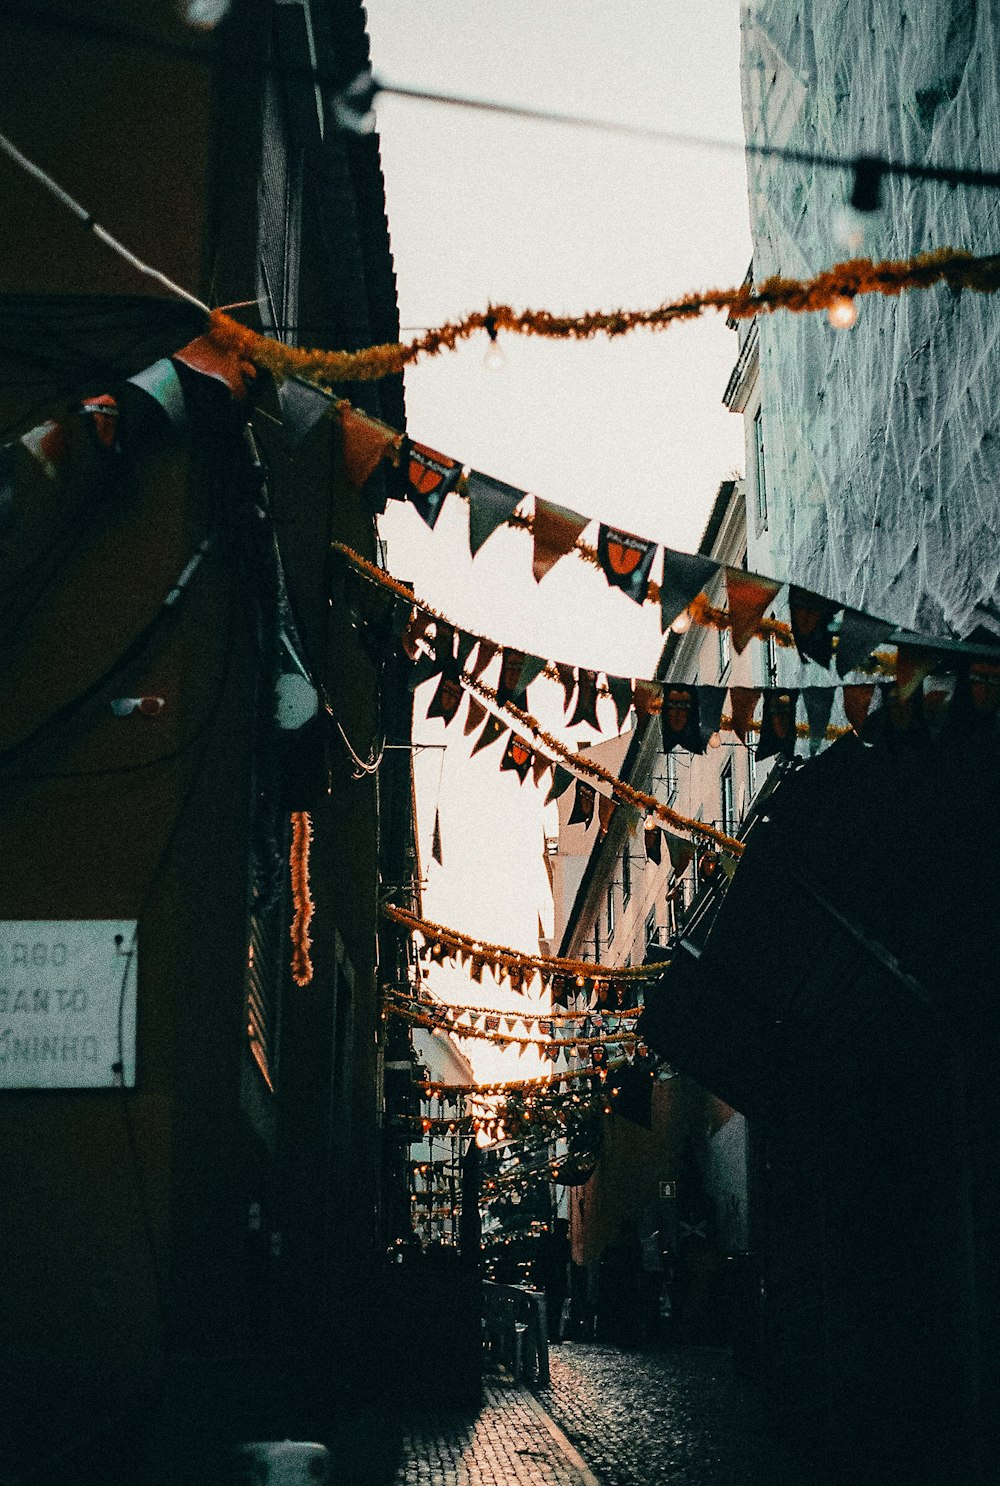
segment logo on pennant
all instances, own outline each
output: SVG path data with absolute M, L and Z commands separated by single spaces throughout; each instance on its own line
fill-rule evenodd
M 600 524 L 598 543 L 598 556 L 609 583 L 625 592 L 633 601 L 641 604 L 645 601 L 650 570 L 657 546 L 634 535 Z
M 427 524 L 433 529 L 446 497 L 455 487 L 461 475 L 462 467 L 458 462 L 418 443 L 410 442 L 407 447 L 407 483 L 409 498 Z

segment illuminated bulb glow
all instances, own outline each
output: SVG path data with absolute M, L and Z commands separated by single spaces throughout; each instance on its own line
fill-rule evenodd
M 857 321 L 857 307 L 854 299 L 848 296 L 840 296 L 833 301 L 828 310 L 829 323 L 836 329 L 851 329 Z
M 674 618 L 670 626 L 671 631 L 677 634 L 684 634 L 690 627 L 692 623 L 690 613 L 686 609 Z

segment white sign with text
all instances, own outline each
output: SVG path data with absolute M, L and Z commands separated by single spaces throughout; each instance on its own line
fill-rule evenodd
M 135 1086 L 137 953 L 135 920 L 34 921 L 0 921 L 0 1089 L 57 1089 Z

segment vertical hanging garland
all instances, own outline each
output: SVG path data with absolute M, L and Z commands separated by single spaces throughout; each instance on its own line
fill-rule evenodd
M 290 855 L 290 877 L 294 910 L 290 932 L 292 944 L 291 973 L 296 984 L 301 987 L 309 984 L 313 976 L 313 967 L 310 954 L 311 942 L 309 927 L 314 911 L 314 906 L 309 887 L 309 854 L 313 831 L 310 814 L 306 812 L 295 812 L 291 814 L 292 836 Z

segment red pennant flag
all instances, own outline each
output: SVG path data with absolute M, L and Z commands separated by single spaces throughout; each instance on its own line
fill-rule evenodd
M 559 560 L 573 549 L 578 538 L 589 522 L 589 518 L 566 508 L 536 497 L 534 516 L 534 543 L 533 576 L 538 583 Z
M 185 365 L 196 372 L 219 382 L 227 388 L 236 400 L 244 400 L 247 394 L 247 380 L 256 377 L 256 367 L 249 359 L 243 358 L 231 351 L 222 349 L 210 335 L 204 335 L 193 340 L 174 354 L 172 359 Z
M 613 797 L 599 794 L 597 799 L 599 830 L 601 836 L 606 834 L 616 809 L 616 802 Z
M 638 717 L 656 715 L 662 711 L 663 699 L 663 687 L 659 683 L 638 679 L 633 682 L 633 703 Z
M 860 734 L 868 715 L 875 690 L 874 683 L 855 685 L 845 685 L 842 690 L 845 714 L 849 723 L 856 733 Z
M 349 482 L 356 489 L 362 488 L 399 437 L 394 431 L 378 421 L 358 412 L 351 407 L 343 407 L 340 414 L 342 431 L 344 468 Z
M 746 648 L 766 610 L 772 604 L 782 585 L 769 579 L 727 566 L 725 570 L 729 610 L 729 619 L 734 647 L 739 654 Z
M 896 692 L 902 702 L 908 702 L 922 685 L 924 679 L 932 670 L 937 660 L 935 652 L 922 648 L 903 645 L 899 645 L 897 653 L 896 672 Z
M 732 723 L 732 731 L 746 744 L 747 735 L 757 703 L 761 695 L 761 688 L 731 687 L 730 692 Z

